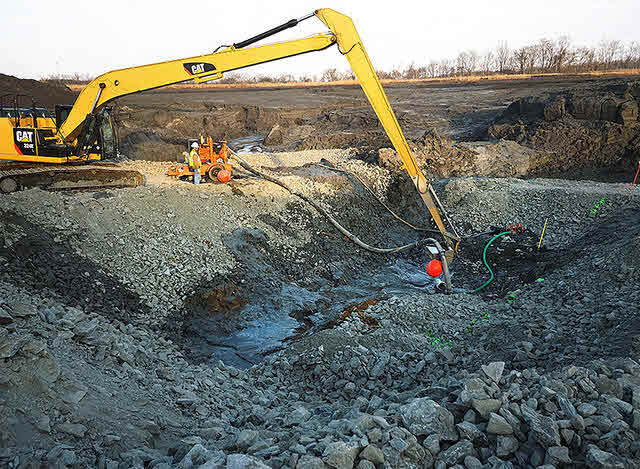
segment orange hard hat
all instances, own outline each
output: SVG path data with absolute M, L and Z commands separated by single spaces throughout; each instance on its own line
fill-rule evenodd
M 231 174 L 228 170 L 222 169 L 218 172 L 217 176 L 218 180 L 222 183 L 224 183 L 228 182 L 231 178 Z
M 442 264 L 440 260 L 435 259 L 430 261 L 427 265 L 426 270 L 427 274 L 433 277 L 437 277 L 441 275 L 443 270 L 442 268 Z

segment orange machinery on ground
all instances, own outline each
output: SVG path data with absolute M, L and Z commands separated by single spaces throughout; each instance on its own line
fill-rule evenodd
M 211 137 L 200 137 L 200 139 L 188 139 L 188 150 L 190 150 L 193 142 L 199 142 L 199 154 L 201 162 L 200 173 L 211 181 L 216 181 L 224 183 L 230 181 L 233 171 L 232 165 L 228 161 L 230 151 L 226 141 L 214 142 Z M 178 164 L 171 166 L 168 170 L 168 175 L 180 178 L 187 177 L 191 177 L 195 174 L 188 164 L 188 152 L 184 152 L 185 160 L 182 164 Z

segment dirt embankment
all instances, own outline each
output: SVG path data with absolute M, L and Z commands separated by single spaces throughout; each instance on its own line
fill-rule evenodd
M 144 109 L 134 106 L 122 106 L 117 109 L 116 117 L 119 128 L 122 152 L 131 158 L 155 161 L 172 160 L 182 152 L 186 137 L 211 136 L 216 139 L 229 141 L 249 136 L 262 138 L 266 148 L 278 150 L 300 150 L 357 147 L 380 147 L 390 144 L 372 111 L 341 107 L 337 109 L 320 107 L 296 108 L 271 108 L 260 106 L 219 105 L 204 103 L 188 110 L 178 105 L 171 105 L 166 109 Z
M 608 180 L 627 180 L 632 169 L 636 167 L 640 158 L 640 126 L 638 109 L 640 101 L 640 82 L 624 82 L 602 83 L 517 99 L 486 129 L 487 140 L 466 142 L 458 141 L 433 129 L 425 132 L 423 136 L 410 142 L 415 156 L 424 172 L 433 177 L 477 176 L 520 177 L 546 176 Z M 368 160 L 398 171 L 401 166 L 394 149 L 384 148 L 370 153 Z
M 580 168 L 607 168 L 611 170 L 628 170 L 636 165 L 640 156 L 640 123 L 638 117 L 640 98 L 640 81 L 630 82 L 617 82 L 524 98 L 513 102 L 502 115 L 488 130 L 488 138 L 511 140 L 540 152 L 531 173 L 552 174 Z
M 8 75 L 0 74 L 0 96 L 11 94 L 21 94 L 33 97 L 37 106 L 43 106 L 52 109 L 55 104 L 73 104 L 77 95 L 67 87 L 50 84 L 35 80 L 21 79 Z M 23 107 L 28 106 L 32 106 L 30 100 L 22 98 L 19 105 Z M 4 104 L 8 104 L 13 105 L 13 101 Z
M 506 177 L 557 176 L 578 178 L 627 180 L 630 167 L 638 157 L 638 82 L 618 80 L 584 82 L 533 82 L 515 85 L 481 84 L 470 86 L 424 87 L 393 87 L 387 91 L 402 128 L 423 171 L 433 178 L 470 175 Z M 330 90 L 275 90 L 268 93 L 232 91 L 214 93 L 198 92 L 161 92 L 128 97 L 121 101 L 118 113 L 123 153 L 132 158 L 152 160 L 174 160 L 183 150 L 186 136 L 210 135 L 215 138 L 230 140 L 251 136 L 262 139 L 263 149 L 295 151 L 309 149 L 354 148 L 361 159 L 399 170 L 400 162 L 377 118 L 359 89 L 337 86 Z M 613 170 L 627 170 L 621 174 L 612 175 Z

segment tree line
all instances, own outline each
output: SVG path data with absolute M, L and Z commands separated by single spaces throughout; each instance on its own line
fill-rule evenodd
M 640 42 L 636 41 L 625 43 L 619 40 L 602 40 L 595 46 L 578 46 L 573 44 L 569 36 L 564 35 L 553 39 L 543 38 L 532 44 L 517 48 L 511 48 L 507 41 L 500 41 L 494 49 L 480 53 L 472 49 L 462 51 L 454 58 L 430 61 L 424 65 L 418 65 L 414 62 L 404 68 L 395 68 L 389 71 L 375 70 L 379 78 L 391 80 L 406 79 L 419 79 L 474 76 L 487 76 L 501 74 L 531 74 L 592 72 L 631 69 L 640 69 Z M 260 74 L 254 75 L 235 73 L 214 82 L 232 84 L 259 83 L 327 82 L 351 80 L 356 79 L 352 71 L 341 71 L 336 68 L 329 68 L 319 75 L 295 75 L 288 73 L 277 75 Z M 76 73 L 67 75 L 62 74 L 45 76 L 43 81 L 65 84 L 87 84 L 92 78 L 87 74 Z
M 453 59 L 445 59 L 437 61 L 431 61 L 426 65 L 418 66 L 414 63 L 403 69 L 395 69 L 390 72 L 377 72 L 381 79 L 409 79 L 472 76 L 488 76 L 498 74 L 528 74 L 592 72 L 631 69 L 640 68 L 640 42 L 634 41 L 625 44 L 619 40 L 604 40 L 594 47 L 573 45 L 569 36 L 564 35 L 554 39 L 542 38 L 535 43 L 518 48 L 511 48 L 507 41 L 501 41 L 494 49 L 479 53 L 472 49 L 462 51 Z

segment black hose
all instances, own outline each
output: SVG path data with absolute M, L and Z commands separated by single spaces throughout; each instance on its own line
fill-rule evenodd
M 230 149 L 230 151 L 234 156 L 242 167 L 253 174 L 277 185 L 285 189 L 293 195 L 298 197 L 309 204 L 328 220 L 334 227 L 358 246 L 368 251 L 380 254 L 390 254 L 397 253 L 411 249 L 427 243 L 431 238 L 424 239 L 408 244 L 394 248 L 381 248 L 375 247 L 363 242 L 356 236 L 345 228 L 336 220 L 327 211 L 314 201 L 305 195 L 292 189 L 281 181 L 258 171 L 242 158 L 237 153 Z

